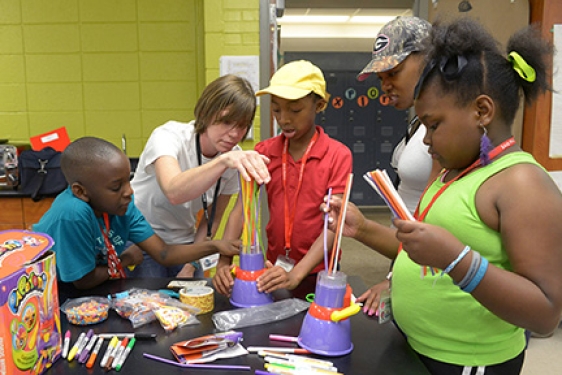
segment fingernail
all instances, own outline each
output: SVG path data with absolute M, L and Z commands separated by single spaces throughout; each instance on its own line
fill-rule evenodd
M 367 313 L 368 312 L 368 308 L 366 305 L 363 309 L 363 313 Z

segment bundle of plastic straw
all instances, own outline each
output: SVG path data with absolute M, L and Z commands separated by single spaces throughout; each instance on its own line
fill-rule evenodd
M 252 248 L 257 252 L 259 252 L 261 247 L 261 240 L 258 226 L 260 206 L 260 195 L 261 187 L 253 179 L 249 182 L 243 179 L 240 179 L 241 188 L 241 192 L 240 192 L 243 205 L 243 229 L 242 234 L 243 252 L 250 252 Z
M 377 169 L 373 171 L 365 173 L 363 177 L 369 184 L 382 198 L 390 209 L 395 217 L 405 220 L 414 220 L 414 218 L 407 208 L 401 197 L 398 194 L 386 171 Z
M 353 173 L 350 173 L 346 185 L 344 193 L 343 201 L 344 203 L 340 210 L 335 235 L 332 251 L 328 272 L 330 275 L 337 269 L 337 263 L 340 256 L 341 250 L 341 242 L 347 208 L 348 206 L 353 180 Z

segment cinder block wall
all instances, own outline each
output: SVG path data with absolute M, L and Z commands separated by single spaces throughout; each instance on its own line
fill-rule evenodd
M 85 135 L 100 136 L 120 146 L 123 133 L 127 140 L 127 153 L 138 157 L 152 129 L 168 120 L 190 121 L 195 103 L 205 84 L 219 76 L 219 56 L 224 55 L 259 55 L 259 2 L 251 0 L 10 0 L 0 2 L 0 137 L 25 143 L 31 137 L 65 125 L 72 140 Z M 244 146 L 253 148 L 253 142 L 247 141 Z

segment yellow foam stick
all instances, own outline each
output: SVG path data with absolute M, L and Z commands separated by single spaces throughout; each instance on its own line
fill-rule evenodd
M 360 311 L 361 306 L 357 304 L 351 304 L 350 306 L 342 310 L 332 312 L 330 316 L 330 318 L 333 322 L 337 322 L 344 319 L 356 314 Z

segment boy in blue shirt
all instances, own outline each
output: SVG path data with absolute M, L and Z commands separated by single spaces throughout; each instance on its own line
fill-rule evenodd
M 77 289 L 88 289 L 94 287 L 111 278 L 125 277 L 124 268 L 142 263 L 143 250 L 159 263 L 166 266 L 184 264 L 215 253 L 231 256 L 238 254 L 241 241 L 209 241 L 188 245 L 167 245 L 154 232 L 134 203 L 132 190 L 130 184 L 130 163 L 126 156 L 114 145 L 102 139 L 93 137 L 83 137 L 71 143 L 63 152 L 61 166 L 69 187 L 56 198 L 51 207 L 33 227 L 34 231 L 48 233 L 55 241 L 53 248 L 56 256 L 58 278 L 64 282 L 72 282 Z M 130 241 L 138 245 L 125 248 L 125 244 Z

